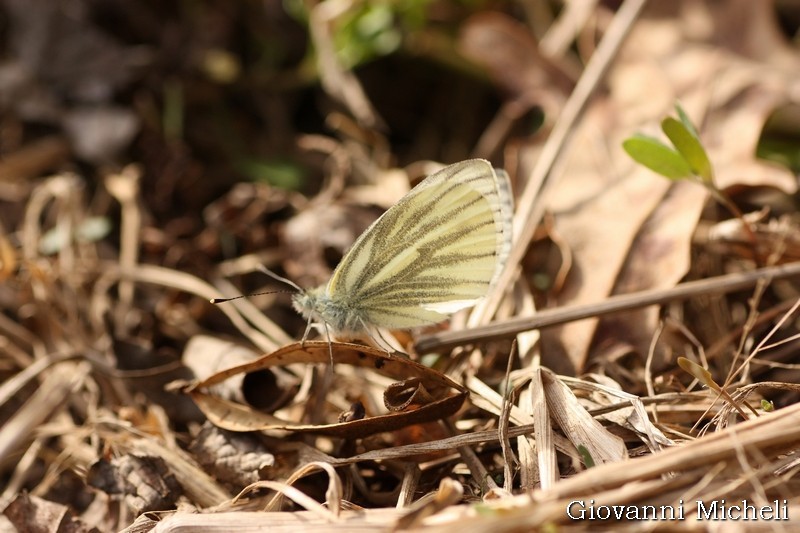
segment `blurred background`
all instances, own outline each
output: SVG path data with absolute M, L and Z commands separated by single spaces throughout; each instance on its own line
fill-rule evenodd
M 282 293 L 252 298 L 276 326 L 261 336 L 235 324 L 207 298 L 276 289 L 274 281 L 255 270 L 261 263 L 307 288 L 324 282 L 346 249 L 373 220 L 439 164 L 480 156 L 509 171 L 517 198 L 537 179 L 549 179 L 548 196 L 536 196 L 518 208 L 543 207 L 530 241 L 521 242 L 520 281 L 497 320 L 533 313 L 533 309 L 599 302 L 611 295 L 673 287 L 680 282 L 796 261 L 800 256 L 796 174 L 800 168 L 800 1 L 727 0 L 652 2 L 620 29 L 612 23 L 631 1 L 595 0 L 179 0 L 0 0 L 0 357 L 0 464 L 4 504 L 26 490 L 85 514 L 94 496 L 81 478 L 112 439 L 91 440 L 100 413 L 184 443 L 189 426 L 204 419 L 188 398 L 163 389 L 171 380 L 188 377 L 186 346 L 200 334 L 234 340 L 262 353 L 301 337 L 305 326 Z M 796 382 L 793 318 L 775 333 L 771 328 L 800 295 L 796 285 L 785 281 L 762 291 L 713 296 L 550 328 L 523 344 L 516 370 L 535 360 L 564 375 L 593 371 L 634 395 L 683 390 L 693 382 L 674 362 L 679 354 L 701 361 L 722 382 L 738 357 L 770 334 L 790 341 L 747 376 L 754 380 Z M 715 190 L 693 179 L 666 179 L 635 163 L 621 145 L 638 132 L 664 139 L 658 127 L 680 101 L 714 165 Z M 608 65 L 547 169 L 536 168 L 555 128 L 591 60 Z M 510 343 L 499 343 L 468 370 L 496 389 L 503 380 Z M 597 58 L 598 45 L 613 31 L 626 40 L 607 58 Z M 796 402 L 796 391 L 784 390 L 774 398 L 780 406 Z M 113 529 L 127 523 L 120 515 L 117 522 L 89 521 Z M 737 209 L 753 224 L 745 233 Z M 246 482 L 229 485 L 234 495 Z M 80 446 L 68 439 L 78 431 Z

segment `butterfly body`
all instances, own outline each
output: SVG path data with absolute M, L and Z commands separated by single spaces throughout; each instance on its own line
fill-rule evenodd
M 513 204 L 508 177 L 502 170 L 495 171 L 487 160 L 474 159 L 450 165 L 426 178 L 372 224 L 359 238 L 343 258 L 327 284 L 295 294 L 293 304 L 297 311 L 310 320 L 323 322 L 337 333 L 361 333 L 375 328 L 406 329 L 442 322 L 453 312 L 473 304 L 487 293 L 495 281 L 510 251 Z
M 359 312 L 348 301 L 334 300 L 326 294 L 326 284 L 313 289 L 309 290 L 294 295 L 293 302 L 295 309 L 307 318 L 317 322 L 323 322 L 336 332 L 343 333 L 356 333 L 365 329 L 361 321 Z

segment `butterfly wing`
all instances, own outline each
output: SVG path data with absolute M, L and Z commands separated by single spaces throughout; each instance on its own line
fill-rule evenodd
M 327 286 L 327 296 L 358 316 L 361 324 L 392 328 L 408 328 L 441 322 L 451 313 L 473 304 L 486 294 L 496 279 L 510 251 L 513 203 L 508 176 L 501 170 L 495 171 L 488 161 L 477 159 L 453 164 L 429 176 L 386 212 L 366 230 L 340 262 Z

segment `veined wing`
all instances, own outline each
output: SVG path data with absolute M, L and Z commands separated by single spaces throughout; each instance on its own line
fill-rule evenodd
M 368 228 L 344 257 L 332 276 L 326 291 L 331 299 L 342 302 L 359 314 L 366 323 L 383 327 L 406 328 L 440 322 L 453 312 L 470 305 L 486 294 L 498 275 L 510 251 L 513 203 L 508 176 L 502 171 L 495 171 L 487 160 L 474 159 L 450 165 L 426 178 Z

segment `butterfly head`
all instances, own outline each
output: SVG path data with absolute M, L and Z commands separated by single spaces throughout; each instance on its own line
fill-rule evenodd
M 292 303 L 295 310 L 305 318 L 312 320 L 323 320 L 317 308 L 322 291 L 319 288 L 306 290 L 302 289 L 292 295 Z
M 314 289 L 299 291 L 293 295 L 292 302 L 295 310 L 310 321 L 326 324 L 329 328 L 336 332 L 358 332 L 364 329 L 362 317 L 345 302 L 333 299 L 328 295 L 326 286 L 323 285 Z

